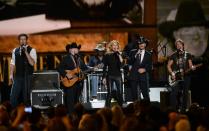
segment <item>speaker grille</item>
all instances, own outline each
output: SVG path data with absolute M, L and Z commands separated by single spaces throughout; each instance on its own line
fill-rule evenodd
M 32 87 L 33 91 L 35 89 L 39 90 L 52 89 L 56 89 L 60 87 L 59 74 L 58 72 L 54 71 L 46 71 L 48 72 L 43 72 L 33 73 L 32 83 Z

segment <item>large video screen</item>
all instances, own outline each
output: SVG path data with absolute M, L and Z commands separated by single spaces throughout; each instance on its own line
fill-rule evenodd
M 106 21 L 110 21 L 120 20 L 128 24 L 141 24 L 143 20 L 143 0 L 62 0 L 62 2 L 55 0 L 48 0 L 47 4 L 47 8 L 46 17 L 50 19 L 61 19 L 82 20 L 87 20 Z

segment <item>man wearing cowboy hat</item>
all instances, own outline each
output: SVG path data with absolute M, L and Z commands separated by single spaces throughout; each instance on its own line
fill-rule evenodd
M 94 71 L 98 71 L 98 72 L 102 73 L 101 71 L 104 65 L 103 60 L 104 54 L 106 50 L 105 48 L 105 44 L 108 43 L 104 41 L 99 43 L 98 43 L 95 48 L 94 50 L 96 54 L 90 57 L 88 64 L 88 68 L 89 67 L 94 69 Z M 99 83 L 100 78 L 99 80 L 99 75 L 97 75 L 93 74 L 90 78 L 91 84 L 90 82 L 91 88 L 91 96 L 92 100 L 97 99 L 97 90 L 99 86 L 100 81 Z
M 175 40 L 180 39 L 185 42 L 184 43 L 184 50 L 188 51 L 188 52 L 195 57 L 191 60 L 196 64 L 201 63 L 203 63 L 204 67 L 203 65 L 200 69 L 197 69 L 194 73 L 193 71 L 193 76 L 191 82 L 191 87 L 190 87 L 192 94 L 192 99 L 193 101 L 197 101 L 203 105 L 207 105 L 209 102 L 208 94 L 203 90 L 207 90 L 203 88 L 207 88 L 209 84 L 209 77 L 208 73 L 206 74 L 205 72 L 209 72 L 208 63 L 209 56 L 208 45 L 208 34 L 209 21 L 205 18 L 203 10 L 198 0 L 185 0 L 180 3 L 180 4 L 177 10 L 174 14 L 175 14 L 174 17 L 168 17 L 174 19 L 169 19 L 169 21 L 167 21 L 160 23 L 159 28 L 159 33 L 163 36 L 169 41 L 171 41 L 170 45 L 165 49 L 167 49 L 165 53 L 169 56 L 171 55 L 175 48 L 175 44 L 173 44 Z M 198 87 L 200 83 L 207 86 L 201 86 L 201 89 L 195 87 Z M 195 97 L 197 96 L 201 96 L 201 98 L 199 97 Z
M 131 51 L 130 54 L 130 58 L 128 62 L 129 65 L 131 65 L 129 77 L 128 77 L 130 82 L 131 90 L 132 101 L 135 101 L 140 99 L 142 99 L 137 97 L 140 96 L 140 93 L 141 92 L 143 96 L 143 99 L 146 100 L 150 101 L 149 90 L 149 78 L 150 72 L 152 68 L 152 57 L 150 52 L 146 51 L 146 48 L 148 44 L 148 40 L 145 38 L 141 36 L 139 36 L 136 41 L 138 45 L 138 48 Z M 138 91 L 140 90 L 140 92 Z
M 72 44 L 67 44 L 66 47 L 67 55 L 64 56 L 59 65 L 57 69 L 61 76 L 61 86 L 63 87 L 64 91 L 64 101 L 67 108 L 69 114 L 72 113 L 73 109 L 75 104 L 79 102 L 79 98 L 81 94 L 82 86 L 82 81 L 80 79 L 76 79 L 78 78 L 82 75 L 82 71 L 80 70 L 86 70 L 87 68 L 84 63 L 79 56 L 78 53 L 81 46 L 74 42 L 70 43 Z M 73 83 L 72 85 L 70 84 Z M 77 73 L 74 73 L 75 72 Z

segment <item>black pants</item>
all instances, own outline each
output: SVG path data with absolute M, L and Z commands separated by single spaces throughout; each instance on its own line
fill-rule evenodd
M 149 86 L 146 80 L 141 80 L 135 81 L 137 80 L 132 80 L 130 81 L 131 91 L 132 101 L 140 100 L 141 99 L 140 94 L 141 92 L 143 96 L 143 99 L 148 100 L 150 101 L 149 90 Z
M 106 101 L 106 106 L 110 107 L 111 101 L 111 100 L 114 96 L 113 97 L 114 93 L 113 95 L 114 87 L 114 82 L 116 86 L 116 88 L 115 92 L 116 90 L 115 96 L 116 94 L 115 98 L 120 106 L 122 106 L 123 102 L 122 91 L 122 77 L 120 76 L 108 76 L 107 81 L 107 93 L 108 91 Z
M 188 105 L 188 93 L 190 85 L 191 79 L 189 76 L 187 76 L 183 79 L 185 80 L 180 81 L 176 84 L 177 85 L 172 87 L 171 96 L 171 104 L 173 108 L 178 110 L 179 108 L 181 111 L 185 111 L 187 109 Z
M 11 91 L 10 96 L 10 100 L 12 107 L 16 107 L 17 106 L 21 103 L 23 103 L 28 106 L 31 104 L 30 100 L 31 84 L 32 79 L 32 75 L 28 75 L 27 77 L 17 77 L 17 75 L 14 79 L 14 80 Z
M 66 106 L 68 110 L 68 112 L 69 114 L 73 112 L 74 108 L 75 105 L 79 102 L 79 98 L 81 94 L 82 87 L 82 83 L 80 82 L 75 83 L 72 87 L 63 87 L 64 89 L 64 101 Z

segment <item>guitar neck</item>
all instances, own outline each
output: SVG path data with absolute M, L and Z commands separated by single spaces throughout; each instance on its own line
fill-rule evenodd
M 196 68 L 200 67 L 204 64 L 201 63 L 193 66 Z M 190 68 L 186 70 L 185 73 L 187 73 L 191 71 L 193 69 Z

